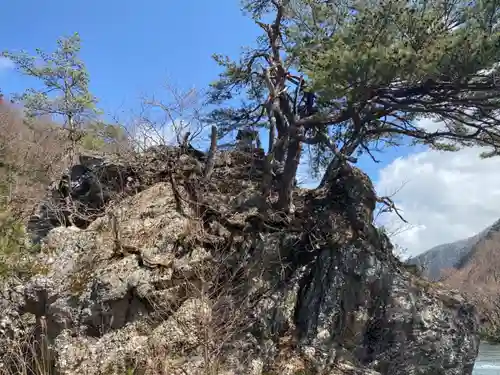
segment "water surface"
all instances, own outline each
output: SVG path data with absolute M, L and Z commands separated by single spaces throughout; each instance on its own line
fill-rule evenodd
M 476 360 L 473 373 L 475 375 L 500 375 L 500 345 L 493 345 L 482 343 L 480 346 L 478 358 Z

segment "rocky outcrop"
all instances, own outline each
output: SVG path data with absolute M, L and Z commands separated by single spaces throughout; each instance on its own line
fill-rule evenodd
M 262 176 L 262 159 L 235 151 L 218 154 L 211 181 L 204 181 L 201 175 L 203 156 L 179 150 L 151 150 L 133 163 L 121 163 L 119 170 L 136 181 L 136 187 L 113 199 L 121 188 L 98 187 L 111 192 L 108 199 L 99 201 L 96 217 L 79 227 L 59 225 L 45 234 L 37 259 L 39 272 L 23 282 L 9 280 L 0 291 L 0 306 L 3 312 L 0 323 L 0 355 L 6 367 L 15 365 L 14 347 L 26 354 L 27 345 L 45 353 L 59 374 L 290 374 L 329 374 L 454 375 L 471 374 L 478 347 L 477 324 L 474 308 L 457 294 L 443 290 L 412 275 L 393 257 L 391 244 L 372 224 L 376 199 L 372 184 L 366 175 L 354 167 L 344 166 L 319 189 L 294 191 L 294 214 L 283 215 L 269 209 L 264 213 L 257 183 Z M 87 167 L 86 174 L 96 176 L 99 162 Z
M 84 228 L 98 216 L 112 197 L 116 197 L 120 193 L 124 193 L 130 188 L 133 181 L 134 171 L 130 166 L 106 159 L 97 158 L 89 155 L 80 155 L 78 164 L 73 166 L 63 174 L 60 180 L 50 185 L 46 197 L 40 203 L 27 223 L 27 228 L 31 235 L 32 240 L 36 245 L 48 234 L 51 229 L 61 226 L 74 225 Z

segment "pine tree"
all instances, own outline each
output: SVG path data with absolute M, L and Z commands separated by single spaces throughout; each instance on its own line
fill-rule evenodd
M 498 80 L 500 56 L 499 3 L 495 0 L 468 1 L 458 0 L 306 0 L 245 0 L 242 7 L 264 31 L 255 46 L 244 51 L 237 62 L 218 54 L 213 57 L 224 69 L 212 87 L 209 101 L 220 106 L 209 117 L 219 125 L 221 137 L 236 129 L 249 126 L 267 130 L 269 134 L 267 162 L 285 167 L 280 177 L 278 207 L 286 211 L 290 209 L 293 184 L 304 146 L 312 150 L 313 172 L 325 171 L 322 182 L 330 180 L 341 163 L 354 163 L 363 152 L 376 160 L 376 151 L 410 142 L 448 151 L 475 145 L 485 147 L 484 158 L 500 154 L 500 129 L 497 121 L 500 95 Z M 444 129 L 437 131 L 418 127 L 416 120 L 426 117 L 440 121 Z M 238 98 L 243 104 L 231 105 Z M 269 192 L 269 186 L 262 191 Z
M 53 53 L 47 53 L 39 49 L 36 50 L 36 56 L 32 56 L 23 51 L 18 53 L 5 51 L 2 55 L 12 61 L 15 65 L 17 70 L 23 74 L 40 80 L 43 87 L 39 90 L 31 88 L 19 95 L 15 95 L 14 99 L 22 102 L 28 119 L 40 116 L 49 116 L 62 118 L 64 122 L 64 127 L 67 131 L 72 145 L 70 152 L 70 157 L 73 161 L 77 143 L 83 136 L 81 128 L 85 121 L 93 118 L 98 112 L 96 108 L 97 99 L 90 93 L 89 88 L 90 79 L 84 63 L 79 56 L 81 45 L 80 36 L 76 33 L 71 36 L 58 39 L 57 48 Z

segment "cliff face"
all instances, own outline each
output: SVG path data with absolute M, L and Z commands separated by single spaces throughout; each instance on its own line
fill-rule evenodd
M 471 375 L 478 348 L 477 322 L 474 308 L 455 293 L 443 291 L 411 274 L 393 257 L 391 243 L 372 226 L 375 195 L 371 182 L 360 170 L 346 165 L 320 189 L 294 191 L 294 212 L 288 216 L 269 210 L 262 212 L 257 183 L 262 175 L 262 159 L 235 152 L 218 154 L 211 181 L 202 180 L 203 155 L 167 148 L 152 150 L 132 163 L 120 163 L 86 157 L 64 180 L 72 186 L 73 196 L 69 200 L 63 184 L 52 188 L 29 225 L 34 241 L 41 241 L 41 251 L 35 255 L 36 271 L 24 282 L 11 278 L 1 288 L 0 355 L 4 367 L 15 366 L 21 352 L 44 353 L 49 366 L 61 374 L 312 374 Z

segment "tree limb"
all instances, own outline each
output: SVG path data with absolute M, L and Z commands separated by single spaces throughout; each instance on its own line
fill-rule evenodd
M 211 142 L 207 160 L 206 160 L 204 173 L 204 177 L 205 181 L 211 180 L 210 179 L 211 175 L 213 171 L 215 162 L 215 155 L 217 148 L 217 128 L 214 124 L 211 129 Z
M 381 212 L 394 212 L 404 223 L 408 224 L 408 221 L 405 219 L 403 217 L 400 213 L 392 199 L 389 197 L 385 196 L 383 197 L 377 197 L 377 202 L 382 204 L 386 206 L 386 210 L 382 210 Z

